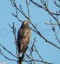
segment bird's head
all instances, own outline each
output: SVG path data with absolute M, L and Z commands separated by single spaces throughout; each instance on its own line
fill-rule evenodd
M 22 26 L 27 26 L 31 23 L 29 21 L 25 20 L 22 22 Z

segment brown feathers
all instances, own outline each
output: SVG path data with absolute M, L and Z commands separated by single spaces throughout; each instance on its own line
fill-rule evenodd
M 29 22 L 28 21 L 24 21 L 21 26 L 21 27 L 18 31 L 18 36 L 17 41 L 18 53 L 20 54 L 21 53 L 25 53 L 28 47 L 28 46 L 30 39 L 30 29 L 28 25 L 29 25 Z

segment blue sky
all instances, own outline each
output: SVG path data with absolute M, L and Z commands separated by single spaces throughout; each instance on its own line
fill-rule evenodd
M 15 26 L 16 26 L 18 32 L 18 28 L 20 27 L 21 23 L 22 22 L 19 22 L 16 18 L 12 16 L 12 13 L 15 13 L 15 8 L 13 8 L 9 0 L 1 0 L 0 3 L 0 43 L 4 46 L 10 51 L 14 54 L 16 54 L 15 49 L 14 41 L 14 37 L 11 29 L 9 26 L 9 24 L 12 25 L 12 22 L 15 22 Z M 38 8 L 34 5 L 31 3 L 29 7 L 30 9 L 30 14 L 32 22 L 36 25 L 37 23 L 37 28 L 47 39 L 56 44 L 60 46 L 56 39 L 55 40 L 55 36 L 52 30 L 51 31 L 51 26 L 49 26 L 45 25 L 45 22 L 49 23 L 50 18 L 55 24 L 57 22 L 47 13 L 43 10 Z M 60 64 L 60 50 L 47 43 L 35 33 L 31 31 L 32 36 L 31 34 L 31 40 L 29 41 L 33 41 L 34 37 L 38 37 L 36 38 L 37 42 L 35 45 L 36 45 L 38 50 L 39 50 L 39 52 L 45 61 L 57 64 Z M 0 62 L 6 62 L 6 64 L 14 64 L 12 63 L 16 64 L 17 63 L 13 61 L 13 62 L 6 59 L 0 54 Z M 17 4 L 19 5 L 20 4 L 24 4 L 22 6 L 26 14 L 27 14 L 27 10 L 25 5 L 25 1 L 23 0 L 19 1 L 21 0 L 18 0 Z M 54 0 L 51 0 L 49 3 L 49 7 L 51 11 L 57 10 L 57 8 L 54 8 L 54 6 L 52 2 Z M 14 57 L 13 57 L 0 47 L 2 50 L 2 51 L 7 57 L 15 59 Z M 19 15 L 20 19 L 24 20 L 27 18 L 24 18 L 20 13 Z M 58 29 L 59 28 L 56 29 L 57 35 L 59 35 L 58 37 L 60 37 L 59 32 L 60 32 Z M 34 56 L 36 58 L 38 58 L 38 56 L 34 53 L 33 57 Z M 35 0 L 38 2 L 39 4 L 39 0 Z

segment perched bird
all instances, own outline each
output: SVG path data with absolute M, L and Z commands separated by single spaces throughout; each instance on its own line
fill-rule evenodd
M 22 55 L 24 55 L 28 47 L 29 41 L 30 41 L 30 37 L 31 33 L 30 35 L 30 29 L 28 25 L 30 24 L 30 22 L 26 20 L 24 21 L 23 21 L 21 26 L 18 31 L 17 42 L 18 54 L 22 53 Z

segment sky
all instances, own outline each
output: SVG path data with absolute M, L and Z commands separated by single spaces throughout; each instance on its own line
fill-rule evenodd
M 21 26 L 21 22 L 19 22 L 16 18 L 12 16 L 12 13 L 15 13 L 15 8 L 11 5 L 10 0 L 0 0 L 0 44 L 1 44 L 5 47 L 15 55 L 16 55 L 16 51 L 14 41 L 14 36 L 12 32 L 12 29 L 8 26 L 11 25 L 12 27 L 12 23 L 15 22 L 15 26 L 18 32 L 19 27 Z M 57 23 L 56 22 L 48 13 L 41 9 L 37 7 L 31 3 L 29 7 L 30 11 L 30 17 L 32 21 L 32 22 L 35 26 L 37 23 L 37 28 L 41 33 L 45 37 L 50 41 L 58 45 L 59 46 L 60 46 L 56 39 L 55 40 L 55 36 L 51 28 L 51 26 L 48 26 L 44 23 L 48 22 L 46 23 L 50 23 L 49 20 L 51 19 L 53 23 Z M 37 43 L 35 44 L 38 50 L 42 57 L 45 61 L 50 62 L 56 64 L 60 64 L 60 50 L 47 43 L 40 37 L 35 33 L 32 31 L 31 32 L 31 37 L 30 42 L 33 41 L 34 37 L 36 37 Z M 16 64 L 16 62 L 5 59 L 0 53 L 0 62 L 5 62 L 7 64 L 14 64 L 12 63 Z M 26 14 L 27 14 L 27 10 L 26 7 L 25 2 L 26 1 L 22 0 L 21 1 L 19 0 L 17 1 L 16 1 L 18 5 L 21 4 L 23 9 Z M 50 6 L 48 6 L 51 11 L 55 11 L 58 10 L 56 7 L 55 8 L 52 2 L 53 0 L 50 1 L 50 0 L 49 1 L 49 5 Z M 15 58 L 8 53 L 4 50 L 2 49 L 4 48 L 0 47 L 3 53 L 8 57 L 13 59 L 17 59 Z M 26 18 L 19 13 L 19 18 L 22 20 L 26 20 Z M 60 32 L 57 26 L 55 27 L 57 27 L 56 30 L 58 37 L 60 37 L 59 31 Z M 36 53 L 33 54 L 34 58 L 36 58 L 37 60 L 38 56 L 36 54 Z M 39 0 L 37 0 L 35 1 L 39 3 Z M 41 64 L 43 63 L 39 63 L 37 64 Z M 17 32 L 16 33 L 17 35 Z

